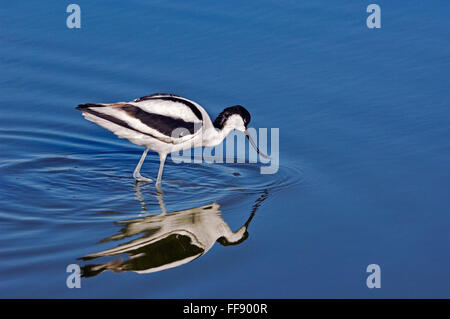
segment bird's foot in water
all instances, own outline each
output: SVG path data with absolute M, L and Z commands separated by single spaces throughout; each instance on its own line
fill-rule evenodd
M 137 182 L 152 183 L 153 181 L 152 179 L 141 176 L 143 175 L 137 174 L 133 174 L 133 176 Z

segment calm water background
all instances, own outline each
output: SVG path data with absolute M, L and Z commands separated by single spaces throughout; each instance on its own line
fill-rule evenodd
M 0 7 L 0 297 L 135 297 L 139 298 L 194 297 L 276 297 L 298 298 L 345 297 L 373 298 L 386 297 L 450 297 L 450 214 L 450 112 L 449 108 L 450 26 L 448 1 L 376 1 L 382 7 L 382 29 L 370 31 L 365 25 L 367 1 L 126 1 L 81 1 L 82 29 L 66 29 L 66 1 L 6 1 Z M 277 175 L 259 175 L 259 164 L 175 164 L 169 160 L 164 174 L 163 202 L 170 213 L 217 202 L 224 220 L 235 231 L 248 219 L 256 202 L 259 206 L 249 227 L 249 238 L 235 247 L 216 244 L 204 256 L 180 267 L 150 274 L 104 272 L 96 276 L 82 279 L 82 289 L 66 288 L 67 264 L 87 264 L 78 258 L 119 244 L 100 240 L 121 232 L 116 222 L 161 212 L 153 183 L 136 187 L 131 175 L 142 149 L 85 120 L 75 108 L 79 103 L 127 101 L 153 92 L 173 92 L 201 103 L 214 118 L 226 105 L 242 104 L 252 112 L 252 127 L 280 127 L 280 169 Z M 378 263 L 382 270 L 382 288 L 371 290 L 365 286 L 367 264 Z M 143 175 L 156 176 L 158 159 L 152 153 L 144 164 Z

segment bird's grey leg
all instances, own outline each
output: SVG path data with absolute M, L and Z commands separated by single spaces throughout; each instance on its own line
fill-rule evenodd
M 133 173 L 133 177 L 139 182 L 152 182 L 152 179 L 151 179 L 141 176 L 140 171 L 142 165 L 146 157 L 149 148 L 146 148 L 143 153 L 138 164 L 137 165 Z
M 156 185 L 160 185 L 161 183 L 162 175 L 165 161 L 167 154 L 160 154 L 160 165 L 157 178 Z

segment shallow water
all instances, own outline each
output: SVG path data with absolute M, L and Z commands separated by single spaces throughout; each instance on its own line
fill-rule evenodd
M 128 1 L 126 5 L 118 1 L 77 1 L 82 9 L 82 28 L 74 31 L 65 27 L 66 4 L 55 1 L 31 4 L 21 0 L 0 5 L 0 202 L 0 297 L 133 297 L 138 298 L 231 297 L 314 298 L 449 297 L 450 241 L 449 195 L 450 185 L 449 69 L 450 65 L 448 1 L 408 1 L 408 5 L 378 0 L 382 10 L 382 29 L 370 31 L 365 25 L 367 3 L 268 0 L 255 2 Z M 214 118 L 225 106 L 243 104 L 252 114 L 251 127 L 280 128 L 280 168 L 275 175 L 260 175 L 260 164 L 177 164 L 167 161 L 161 195 L 152 184 L 136 184 L 131 176 L 142 149 L 85 120 L 75 108 L 79 103 L 125 101 L 156 92 L 172 92 L 200 102 Z M 77 263 L 85 270 L 81 289 L 66 288 L 66 266 Z M 382 289 L 366 288 L 366 265 L 378 263 L 382 270 Z M 237 234 L 238 244 L 228 246 L 214 226 L 236 232 L 246 224 L 248 234 Z M 157 156 L 152 152 L 144 164 L 142 175 L 155 177 L 159 165 Z M 163 242 L 154 240 L 165 229 L 193 229 L 194 237 L 179 232 Z M 82 258 L 102 251 L 105 256 Z M 196 235 L 205 246 L 193 244 Z M 111 252 L 115 247 L 123 249 L 119 255 Z

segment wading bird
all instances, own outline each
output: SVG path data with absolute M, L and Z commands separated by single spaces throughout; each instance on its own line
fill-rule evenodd
M 129 102 L 123 102 L 108 104 L 82 104 L 77 107 L 87 120 L 94 122 L 112 132 L 121 138 L 125 138 L 135 144 L 144 146 L 145 149 L 134 171 L 133 176 L 138 182 L 152 182 L 152 180 L 141 175 L 140 170 L 149 149 L 159 153 L 160 163 L 156 184 L 161 183 L 164 164 L 167 154 L 184 150 L 199 146 L 215 146 L 221 143 L 230 132 L 235 129 L 245 133 L 250 143 L 262 157 L 269 158 L 268 156 L 260 152 L 258 148 L 247 131 L 247 127 L 250 121 L 250 114 L 243 106 L 237 105 L 225 108 L 213 122 L 205 110 L 197 103 L 183 97 L 171 94 L 159 93 L 142 97 Z

